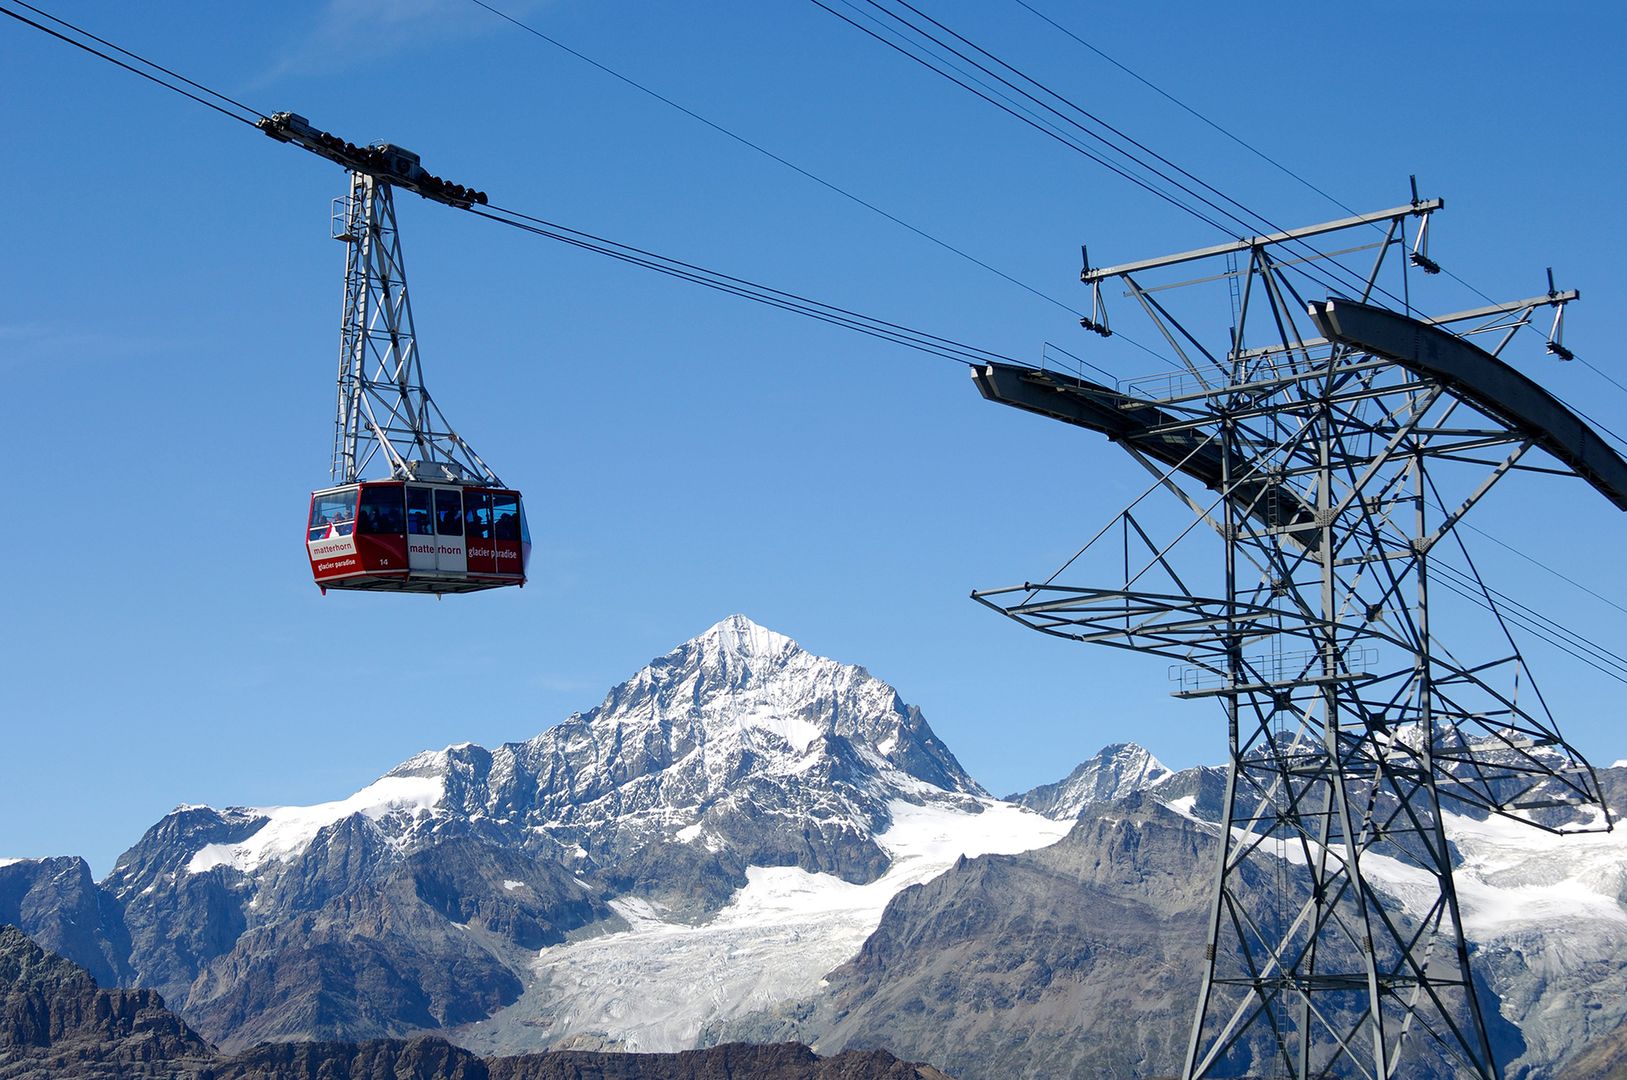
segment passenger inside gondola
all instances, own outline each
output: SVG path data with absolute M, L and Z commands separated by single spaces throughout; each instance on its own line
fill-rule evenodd
M 495 514 L 495 519 L 493 537 L 498 540 L 520 540 L 520 532 L 517 511 L 517 500 L 514 495 L 496 494 L 493 497 L 493 507 Z
M 431 511 L 431 489 L 418 487 L 407 487 L 407 522 L 409 534 L 422 536 L 433 535 L 433 521 Z
M 348 537 L 354 529 L 357 500 L 357 491 L 353 489 L 317 497 L 313 499 L 308 531 L 308 540 L 321 540 L 331 535 Z
M 488 540 L 492 538 L 492 506 L 490 494 L 484 492 L 464 491 L 466 536 L 471 540 Z
M 459 536 L 463 534 L 463 526 L 460 494 L 456 491 L 450 491 L 442 489 L 435 492 L 435 502 L 437 525 L 437 532 L 444 536 Z
M 382 535 L 401 535 L 404 531 L 402 488 L 397 485 L 369 485 L 364 487 L 360 502 L 360 530 L 363 534 Z

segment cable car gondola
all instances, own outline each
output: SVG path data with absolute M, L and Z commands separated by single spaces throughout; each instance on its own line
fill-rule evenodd
M 530 540 L 520 493 L 502 482 L 446 420 L 423 384 L 393 200 L 392 184 L 459 208 L 487 201 L 484 194 L 429 175 L 413 152 L 385 143 L 361 148 L 313 128 L 302 116 L 280 112 L 257 125 L 274 139 L 299 144 L 348 168 L 350 195 L 335 199 L 332 236 L 348 245 L 331 485 L 312 492 L 306 528 L 306 544 L 313 580 L 323 589 L 443 594 L 472 592 L 525 583 Z M 364 473 L 385 467 L 388 475 L 373 480 Z
M 469 485 L 407 483 L 394 480 L 366 482 L 322 489 L 312 494 L 306 543 L 314 579 L 321 588 L 442 594 L 470 592 L 523 583 L 531 543 L 519 492 Z

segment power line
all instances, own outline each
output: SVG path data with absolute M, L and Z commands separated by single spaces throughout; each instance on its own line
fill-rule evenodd
M 1024 0 L 1012 1 L 1129 76 L 1279 170 L 1337 207 L 1354 216 L 1357 212 L 1347 204 L 1314 183 L 1119 61 L 1098 47 L 1032 6 Z M 1441 267 L 1443 273 L 1490 304 L 1494 302 L 1490 296 L 1447 267 Z M 1580 357 L 1582 365 L 1627 396 L 1627 385 Z M 1541 335 L 1541 330 L 1527 322 L 1523 327 Z M 1610 432 L 1621 443 L 1621 438 Z
M 1627 677 L 1627 658 L 1593 642 L 1565 625 L 1521 603 L 1510 596 L 1485 584 L 1478 576 L 1437 560 L 1431 565 L 1435 571 L 1446 574 L 1443 584 L 1460 586 L 1460 590 L 1470 590 L 1475 596 L 1458 590 L 1459 594 L 1478 602 L 1484 597 L 1485 605 L 1496 605 L 1502 609 L 1501 613 L 1532 633 L 1602 671 L 1608 668 Z
M 905 0 L 893 0 L 901 6 L 1018 77 L 1147 155 L 1172 168 L 1218 197 L 1252 215 L 1273 229 L 1278 227 L 1111 124 L 923 12 Z M 1134 155 L 1040 100 L 945 42 L 887 8 L 877 0 L 864 0 L 871 6 L 979 69 L 1114 151 L 1142 166 L 1248 231 L 1254 231 L 1258 228 L 1147 163 L 1145 159 Z M 1238 241 L 1244 238 L 1227 230 Z
M 1627 394 L 1627 386 L 1593 365 L 1584 358 L 1578 358 L 1579 362 L 1597 375 L 1610 383 L 1625 394 Z
M 514 210 L 492 207 L 490 213 L 470 206 L 469 211 L 514 227 L 710 288 L 864 334 L 918 351 L 972 366 L 995 362 L 1024 365 L 1008 356 L 867 315 L 615 241 Z M 0 12 L 230 118 L 254 127 L 255 122 L 166 80 L 1 6 Z M 45 13 L 38 12 L 69 29 L 252 115 L 263 119 L 266 115 L 172 70 Z
M 1076 316 L 1084 316 L 1082 312 L 931 233 L 914 225 L 850 191 L 822 177 L 636 80 L 590 57 L 482 0 L 470 0 L 475 4 L 520 29 L 725 136 L 841 196 L 1001 278 L 1031 294 Z
M 1492 599 L 1484 586 L 1479 584 L 1463 585 L 1447 576 L 1438 582 L 1452 592 L 1528 633 L 1616 681 L 1627 684 L 1627 667 L 1591 655 L 1557 632 L 1554 627 L 1515 611 L 1506 610 Z
M 847 189 L 820 176 L 739 133 L 707 117 L 618 70 L 575 49 L 554 37 L 482 0 L 470 1 L 525 32 L 779 164 L 997 276 L 1041 299 L 1078 317 L 1083 317 L 1083 312 L 937 236 L 918 227 Z M 1178 366 L 1175 362 L 1131 336 L 1117 331 L 1114 336 L 1165 365 Z
M 907 10 L 968 46 L 1031 85 L 1102 127 L 1138 150 L 1150 155 L 1264 224 L 1274 231 L 1284 231 L 1264 215 L 1214 187 L 1076 103 L 921 11 L 907 0 L 892 0 L 895 4 Z M 1152 165 L 1128 150 L 1114 146 L 1106 139 L 1047 105 L 998 74 L 992 71 L 896 12 L 886 7 L 878 0 L 863 1 L 904 27 L 990 75 L 1111 148 L 1117 153 L 1135 162 L 1187 194 L 1246 228 L 1252 227 L 1246 222 Z M 1332 259 L 1301 237 L 1292 242 L 1309 251 L 1315 259 L 1325 261 L 1336 272 L 1358 283 L 1365 290 L 1370 284 L 1353 270 Z M 1592 425 L 1623 447 L 1627 447 L 1627 440 L 1609 427 L 1574 406 L 1569 406 Z M 1337 292 L 1340 286 L 1318 271 L 1314 272 L 1309 263 L 1294 268 L 1310 279 Z M 1404 310 L 1411 311 L 1410 298 L 1398 296 L 1375 282 L 1370 286 L 1379 293 L 1400 304 Z M 1214 221 L 1194 208 L 1182 203 L 1165 193 L 1166 200 L 1211 225 L 1218 227 Z M 944 70 L 897 46 L 892 46 L 968 89 L 965 83 L 948 75 Z M 1449 270 L 1449 276 L 1490 303 L 1494 303 L 1489 296 Z M 1627 388 L 1589 363 L 1586 366 L 1626 394 Z M 1344 205 L 1310 184 L 1320 194 L 1338 205 Z M 818 6 L 832 12 L 821 0 L 813 0 Z M 1528 321 L 1519 324 L 1539 333 Z M 1097 155 L 1086 154 L 1096 160 L 1105 164 Z M 833 11 L 852 25 L 859 25 Z M 866 30 L 873 37 L 885 41 L 877 35 Z M 854 0 L 841 0 L 850 6 Z M 1114 169 L 1121 175 L 1126 175 L 1120 170 Z
M 619 242 L 510 209 L 494 206 L 484 209 L 469 207 L 471 213 L 512 227 L 772 307 L 776 307 L 969 366 L 977 366 L 991 362 L 1020 363 L 1011 357 L 789 292 Z
M 1225 228 L 1204 215 L 1181 203 L 1172 196 L 1123 169 L 1085 147 L 1032 112 L 964 72 L 951 73 L 830 7 L 819 0 L 811 0 L 819 7 L 876 40 L 954 82 L 965 89 L 1155 196 L 1200 219 L 1223 233 L 1228 233 Z M 1127 334 L 1115 330 L 1114 336 L 1120 338 L 1135 348 L 1163 364 L 1180 370 L 1181 365 Z M 963 79 L 968 79 L 984 88 L 979 89 Z
M 208 100 L 99 50 L 7 8 L 0 7 L 0 12 L 75 47 L 99 57 L 129 72 L 190 99 L 225 116 L 253 127 L 256 121 L 237 114 L 219 104 Z M 264 114 L 135 53 L 113 44 L 77 26 L 19 0 L 10 0 L 22 7 L 137 61 L 231 105 L 258 118 Z
M 1012 0 L 1017 4 L 1090 51 L 1231 140 L 1353 216 L 1359 213 L 1291 169 L 1125 65 L 1099 48 L 1022 0 Z
M 909 31 L 995 79 L 1104 146 L 1250 232 L 1260 231 L 1259 225 L 1252 224 L 1150 163 L 1144 155 L 1153 157 L 1262 223 L 1267 231 L 1286 231 L 1261 213 L 1232 198 L 1074 102 L 903 0 L 893 1 L 944 32 L 1136 149 L 1128 150 L 1053 107 L 905 17 L 874 0 L 864 1 Z M 1163 190 L 1130 175 L 1069 139 L 1061 138 L 1064 143 L 1202 221 L 1240 242 L 1245 237 Z M 813 0 L 817 5 L 994 104 L 1000 104 L 935 64 L 858 25 L 818 0 Z M 1342 287 L 1308 263 L 1294 268 L 1301 274 L 1336 292 Z M 1353 271 L 1331 259 L 1332 268 L 1367 289 L 1367 282 Z M 1291 242 L 1313 255 L 1313 261 L 1326 259 L 1325 254 L 1301 237 Z M 1377 285 L 1376 290 L 1410 310 L 1406 300 Z M 852 9 L 854 0 L 841 0 Z M 945 61 L 940 54 L 933 59 Z
M 1576 580 L 1556 570 L 1545 562 L 1523 551 L 1487 532 L 1465 522 L 1460 522 L 1461 527 L 1467 528 L 1550 574 L 1622 613 L 1627 615 L 1627 607 L 1609 598 Z M 1445 507 L 1436 506 L 1445 513 Z
M 1225 227 L 1178 201 L 1175 197 L 1130 173 L 1059 132 L 1049 127 L 1010 105 L 969 84 L 956 74 L 949 72 L 829 6 L 821 0 L 810 0 L 817 6 L 870 37 L 955 83 L 1050 137 L 1101 165 L 1110 171 L 1182 211 L 1191 214 L 1222 233 L 1233 236 Z

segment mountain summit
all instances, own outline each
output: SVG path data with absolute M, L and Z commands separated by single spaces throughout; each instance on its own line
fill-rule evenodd
M 1007 800 L 1057 819 L 1075 819 L 1090 805 L 1124 797 L 1137 791 L 1156 786 L 1170 779 L 1174 774 L 1145 749 L 1133 743 L 1118 743 L 1108 745 L 1074 769 L 1067 777 L 1053 784 L 1042 785 L 1027 792 L 1008 796 Z
M 719 905 L 742 883 L 746 865 L 790 865 L 863 883 L 885 871 L 887 859 L 872 837 L 888 825 L 888 801 L 985 795 L 912 706 L 863 668 L 812 655 L 791 640 L 736 614 L 659 658 L 610 691 L 600 706 L 569 718 L 527 742 L 489 750 L 469 744 L 417 756 L 393 770 L 375 786 L 439 780 L 443 790 L 431 817 L 412 826 L 416 832 L 482 823 L 534 851 L 551 839 L 573 870 L 608 869 L 619 887 L 658 892 L 662 901 L 681 907 Z M 673 873 L 675 865 L 691 864 L 702 877 Z
M 856 666 L 813 655 L 786 637 L 735 614 L 648 664 L 587 712 L 574 714 L 528 741 L 488 749 L 471 743 L 418 754 L 349 798 L 314 806 L 258 808 L 181 807 L 164 818 L 122 857 L 104 885 L 123 908 L 139 983 L 160 989 L 208 1037 L 236 1046 L 258 1039 L 375 1037 L 472 1023 L 514 1001 L 534 979 L 530 959 L 584 928 L 706 925 L 764 880 L 877 888 L 846 897 L 855 949 L 894 891 L 965 854 L 1056 839 L 1056 824 L 992 801 L 895 689 Z M 964 826 L 994 806 L 1003 828 Z
M 162 992 L 201 1036 L 231 1051 L 259 1042 L 394 1038 L 434 1031 L 484 1055 L 556 1048 L 674 1051 L 727 1039 L 802 1040 L 824 1050 L 875 1044 L 938 1061 L 969 1080 L 1095 1072 L 1148 1075 L 1177 1069 L 1191 1014 L 1191 959 L 1201 947 L 1227 786 L 1224 770 L 1202 765 L 1172 773 L 1138 745 L 1115 742 L 1060 780 L 1003 802 L 987 797 L 895 690 L 861 668 L 812 655 L 788 638 L 734 615 L 648 664 L 599 703 L 528 740 L 489 749 L 468 743 L 417 755 L 351 796 L 311 807 L 180 807 L 151 828 L 99 886 L 80 860 L 0 860 L 0 917 L 84 960 L 98 978 Z M 1583 1046 L 1627 1024 L 1627 842 L 1620 833 L 1551 839 L 1516 821 L 1447 811 L 1460 909 L 1496 1014 L 1498 1050 L 1512 1079 L 1548 1076 Z M 1367 880 L 1407 906 L 1420 892 L 1398 864 L 1376 857 L 1364 863 Z M 1599 776 L 1620 815 L 1627 769 Z

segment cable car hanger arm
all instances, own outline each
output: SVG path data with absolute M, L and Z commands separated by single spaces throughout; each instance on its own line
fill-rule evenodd
M 302 116 L 286 110 L 258 120 L 253 125 L 278 142 L 291 143 L 332 161 L 353 172 L 365 173 L 393 186 L 412 191 L 425 198 L 463 209 L 489 202 L 486 193 L 444 180 L 427 172 L 421 165 L 418 154 L 389 143 L 358 146 L 329 133 L 315 128 Z

